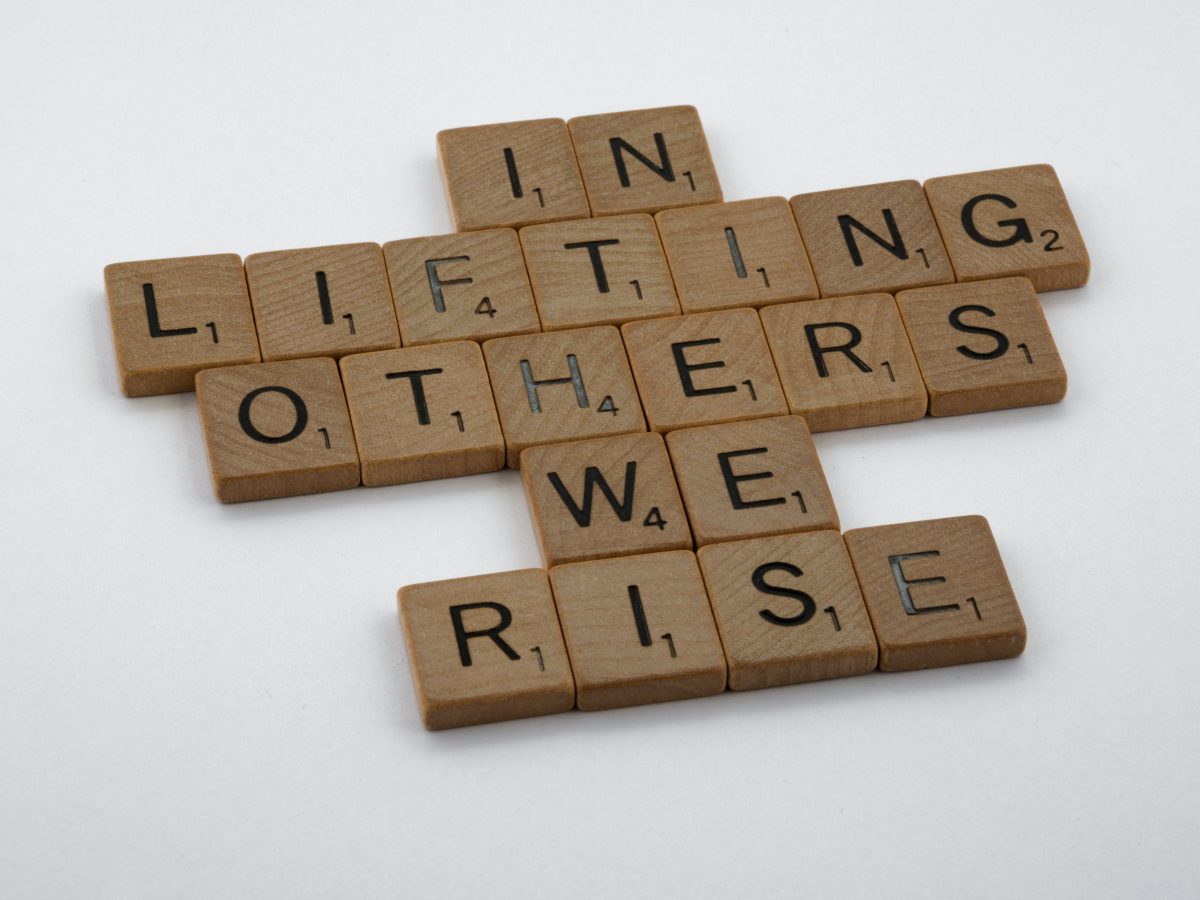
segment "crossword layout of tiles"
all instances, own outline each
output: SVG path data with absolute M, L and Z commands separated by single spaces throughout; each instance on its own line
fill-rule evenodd
M 840 523 L 810 433 L 1057 402 L 1068 382 L 1036 292 L 1080 287 L 1090 274 L 1087 251 L 1054 169 L 1038 165 L 725 203 L 702 125 L 692 106 L 450 129 L 437 135 L 438 151 L 456 233 L 397 241 L 115 263 L 104 270 L 121 389 L 131 397 L 196 390 L 216 496 L 231 503 L 520 468 L 546 570 L 525 570 L 407 586 L 397 598 L 425 726 L 446 728 L 580 708 L 598 709 L 847 676 L 1012 657 L 1024 650 L 1025 627 L 987 521 L 976 516 L 840 531 Z

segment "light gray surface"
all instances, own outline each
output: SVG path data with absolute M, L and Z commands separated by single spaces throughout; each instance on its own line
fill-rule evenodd
M 807 13 L 793 2 L 704 8 L 700 3 L 405 5 L 33 4 L 6 10 L 0 45 L 3 287 L 2 498 L 3 618 L 0 624 L 0 894 L 10 898 L 718 896 L 1196 896 L 1200 797 L 1196 632 L 1197 462 L 1197 14 L 1195 5 L 995 4 L 835 4 Z M 1018 661 L 795 687 L 610 713 L 569 715 L 431 735 L 420 728 L 393 602 L 399 584 L 538 565 L 534 535 L 515 473 L 222 508 L 213 498 L 192 396 L 127 400 L 119 394 L 104 304 L 102 266 L 119 260 L 407 237 L 450 230 L 433 145 L 439 128 L 671 104 L 697 104 L 729 200 L 1039 162 L 1056 165 L 1093 257 L 1092 285 L 1044 299 L 1072 385 L 1063 405 L 817 436 L 844 528 L 974 512 L 990 518 L 1030 630 L 1027 654 Z

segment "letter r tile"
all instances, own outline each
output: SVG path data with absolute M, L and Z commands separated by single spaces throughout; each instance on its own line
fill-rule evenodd
M 398 591 L 398 608 L 407 643 L 410 666 L 423 722 L 430 731 L 563 712 L 572 708 L 575 695 L 573 678 L 546 573 L 538 568 L 410 585 Z
M 980 516 L 967 516 L 850 530 L 844 536 L 879 643 L 881 670 L 900 671 L 1015 657 L 1024 650 L 1027 630 L 987 520 Z
M 691 534 L 662 436 L 651 432 L 532 447 L 522 452 L 521 471 L 544 561 L 549 566 L 604 557 L 627 555 L 654 550 L 692 549 Z

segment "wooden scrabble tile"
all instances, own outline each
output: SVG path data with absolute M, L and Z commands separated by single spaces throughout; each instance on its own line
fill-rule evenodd
M 820 531 L 714 544 L 699 549 L 698 557 L 729 668 L 729 687 L 733 690 L 748 690 L 862 674 L 875 669 L 878 659 L 876 641 L 853 568 L 840 534 L 835 531 Z
M 590 711 L 712 695 L 725 690 L 726 664 L 696 559 L 690 551 L 670 551 L 643 555 L 568 564 L 550 570 L 551 583 L 576 683 L 578 709 Z
M 760 316 L 791 412 L 804 416 L 811 431 L 818 432 L 913 420 L 924 416 L 927 406 L 926 390 L 895 302 L 889 294 L 870 294 L 779 305 L 760 309 Z
M 626 324 L 622 329 L 629 358 L 651 429 L 660 432 L 701 424 L 724 422 L 787 413 L 787 406 L 756 311 L 749 308 L 708 313 L 700 313 Z
M 792 532 L 839 529 L 838 516 L 807 425 L 801 417 L 783 416 L 679 430 L 667 435 L 666 442 L 697 545 Z
M 986 518 L 967 516 L 851 530 L 844 535 L 879 644 L 881 670 L 901 671 L 1013 657 L 1024 651 L 1026 628 Z
M 507 465 L 517 469 L 522 450 L 533 445 L 645 431 L 645 420 L 618 330 L 610 325 L 597 327 L 494 339 L 482 346 L 507 448 Z
M 1008 276 L 1025 276 L 1039 292 L 1083 286 L 1089 278 L 1090 258 L 1055 171 L 1050 165 L 1033 165 L 935 178 L 926 181 L 924 187 L 959 282 Z
M 540 326 L 517 234 L 513 229 L 493 229 L 387 242 L 383 250 L 403 346 L 467 339 L 481 341 L 489 338 L 540 331 Z
M 574 682 L 545 571 L 536 568 L 524 570 L 411 585 L 398 590 L 398 607 L 407 642 L 408 655 L 423 722 L 431 730 L 442 729 L 564 712 L 574 704 Z
M 362 468 L 362 484 L 369 486 L 388 485 L 496 471 L 504 467 L 505 447 L 480 347 L 472 341 L 462 341 L 435 345 L 373 352 L 342 357 L 340 367 Z
M 195 374 L 201 369 L 260 361 L 259 348 L 240 257 L 233 253 L 109 264 L 104 272 L 112 331 L 122 390 L 129 397 L 193 391 Z
M 691 106 L 676 106 L 579 117 L 571 119 L 568 123 L 593 216 L 638 212 L 652 213 L 665 208 L 721 202 L 722 193 L 697 110 Z
M 545 331 L 602 324 L 619 324 L 632 320 L 679 314 L 679 304 L 653 218 L 642 214 L 554 223 L 523 228 L 520 237 L 542 325 Z
M 443 130 L 437 134 L 438 153 L 455 229 L 465 231 L 586 217 L 591 214 L 566 123 L 559 117 Z
M 692 549 L 691 534 L 662 436 L 651 432 L 532 447 L 521 455 L 521 471 L 543 557 L 547 566 L 659 550 Z
M 690 313 L 742 307 L 761 307 L 769 304 L 816 298 L 819 290 L 787 200 L 779 196 L 670 210 L 658 213 L 655 218 L 683 311 Z
M 237 502 L 340 490 L 359 485 L 359 459 L 336 362 L 328 357 L 207 369 L 196 376 L 196 392 L 216 495 L 223 502 Z
M 920 184 L 915 179 L 805 194 L 790 199 L 823 298 L 873 292 L 893 293 L 905 288 L 954 282 L 954 273 Z
M 264 361 L 320 356 L 340 357 L 347 354 L 399 347 L 400 341 L 387 275 L 380 246 L 371 242 L 251 254 L 244 264 Z
M 1066 394 L 1067 377 L 1036 294 L 1028 279 L 1018 277 L 907 291 L 898 294 L 897 302 L 929 394 L 929 413 L 935 417 L 1059 402 Z

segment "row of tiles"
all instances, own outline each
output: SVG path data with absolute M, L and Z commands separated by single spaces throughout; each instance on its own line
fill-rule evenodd
M 901 671 L 1013 657 L 1025 649 L 1026 628 L 989 525 L 983 517 L 969 516 L 853 530 L 791 534 L 705 546 L 698 553 L 671 551 L 593 561 L 412 585 L 398 591 L 398 606 L 422 718 L 427 728 L 440 729 L 581 709 L 596 710 L 695 697 L 863 674 L 876 669 Z
M 862 296 L 668 317 L 631 323 L 498 338 L 482 344 L 463 341 L 349 355 L 339 361 L 317 358 L 223 367 L 200 371 L 196 384 L 217 494 L 226 503 L 346 488 L 362 483 L 371 487 L 519 467 L 522 451 L 533 446 L 647 431 L 664 433 L 699 426 L 790 414 L 803 415 L 814 432 L 921 418 L 1055 402 L 1066 393 L 1066 375 L 1035 293 L 1026 279 L 1012 278 Z
M 621 216 L 472 232 L 374 244 L 364 243 L 253 254 L 245 259 L 229 254 L 112 264 L 104 271 L 122 389 L 131 397 L 191 390 L 196 371 L 221 365 L 351 353 L 456 340 L 482 340 L 503 336 L 627 322 L 664 316 L 905 289 L 992 277 L 1027 276 L 1038 290 L 1077 286 L 1087 280 L 1087 256 L 1052 170 L 1045 166 L 999 171 L 990 183 L 1023 199 L 987 201 L 1001 219 L 970 248 L 947 253 L 925 193 L 917 182 L 899 182 L 797 196 L 789 203 L 780 197 Z M 961 265 L 959 253 L 985 261 L 972 270 Z

